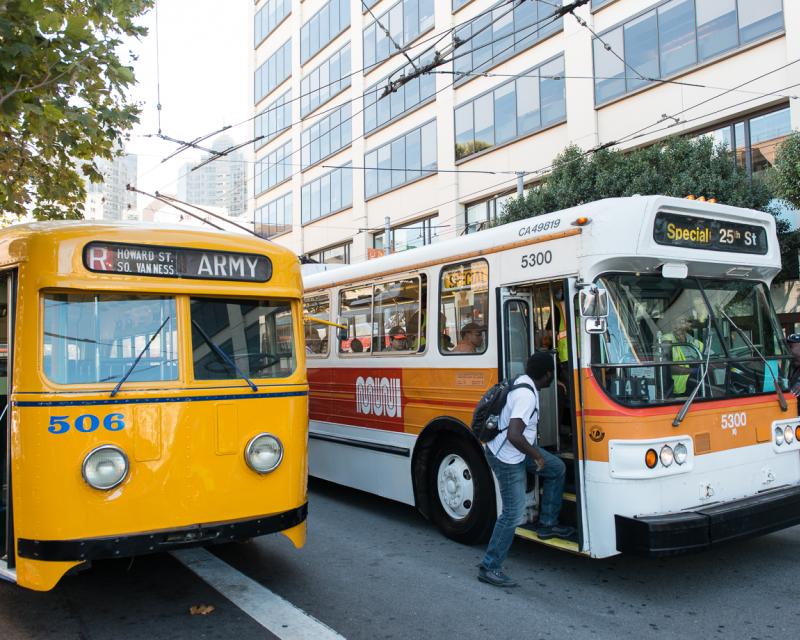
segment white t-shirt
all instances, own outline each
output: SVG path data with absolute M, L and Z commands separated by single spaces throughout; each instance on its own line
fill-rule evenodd
M 499 427 L 501 431 L 499 435 L 488 443 L 489 450 L 502 462 L 509 464 L 516 464 L 525 460 L 525 455 L 508 441 L 508 427 L 512 418 L 520 418 L 526 425 L 522 435 L 532 446 L 536 440 L 539 410 L 539 401 L 538 392 L 531 378 L 526 375 L 521 375 L 515 380 L 515 384 L 526 383 L 534 389 L 533 393 L 527 388 L 516 389 L 508 394 L 505 405 L 500 413 Z

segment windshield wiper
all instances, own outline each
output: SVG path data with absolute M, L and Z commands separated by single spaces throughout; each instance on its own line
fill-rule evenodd
M 209 337 L 195 320 L 192 320 L 192 324 L 198 331 L 203 339 L 213 352 L 237 373 L 251 388 L 256 393 L 259 389 L 246 374 L 244 374 L 231 358 Z
M 154 340 L 160 333 L 171 317 L 167 316 L 160 326 L 153 334 L 150 339 L 137 356 L 135 360 L 111 392 L 110 397 L 114 397 L 118 392 L 121 387 L 131 374 L 140 361 L 143 356 Z
M 678 427 L 685 417 L 699 390 L 702 386 L 708 373 L 713 340 L 713 334 L 711 330 L 711 315 L 709 312 L 708 323 L 706 330 L 706 341 L 705 343 L 707 352 L 705 366 L 703 374 L 698 382 L 672 422 L 672 427 Z
M 725 313 L 721 306 L 718 310 L 728 321 L 731 325 L 761 360 L 764 364 L 766 373 L 768 370 L 772 378 L 778 399 L 779 404 L 783 412 L 788 411 L 788 406 L 779 383 L 772 369 L 767 361 L 760 351 L 752 342 L 743 330 Z

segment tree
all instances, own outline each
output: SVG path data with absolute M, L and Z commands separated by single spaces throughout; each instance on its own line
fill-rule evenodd
M 796 209 L 800 210 L 800 132 L 794 132 L 777 147 L 774 166 L 768 174 L 768 181 L 772 188 L 775 196 Z M 800 264 L 798 264 L 798 253 L 800 249 L 800 230 L 790 232 L 784 228 L 781 234 L 781 252 L 783 268 L 780 279 L 797 278 L 800 273 Z
M 0 176 L 0 210 L 19 216 L 29 212 L 39 219 L 81 218 L 85 196 L 84 176 L 95 183 L 103 180 L 96 163 L 97 158 L 114 158 L 126 133 L 138 120 L 138 107 L 129 100 L 125 92 L 135 81 L 132 68 L 123 64 L 117 52 L 124 37 L 146 36 L 147 30 L 133 22 L 152 6 L 154 0 L 0 0 Z

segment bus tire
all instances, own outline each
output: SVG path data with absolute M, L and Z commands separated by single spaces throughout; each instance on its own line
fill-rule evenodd
M 428 494 L 430 498 L 430 518 L 445 536 L 462 544 L 475 544 L 487 541 L 493 528 L 496 517 L 496 507 L 494 485 L 490 469 L 478 447 L 457 437 L 444 437 L 435 447 L 428 469 Z

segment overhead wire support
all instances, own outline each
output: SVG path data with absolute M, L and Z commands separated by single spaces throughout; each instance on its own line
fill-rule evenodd
M 401 53 L 416 71 L 417 68 L 410 56 L 408 54 L 406 47 L 401 47 L 394 39 L 389 31 L 374 14 L 370 6 L 368 6 L 365 0 L 361 0 L 361 4 L 375 21 L 376 25 L 381 29 L 397 51 Z

